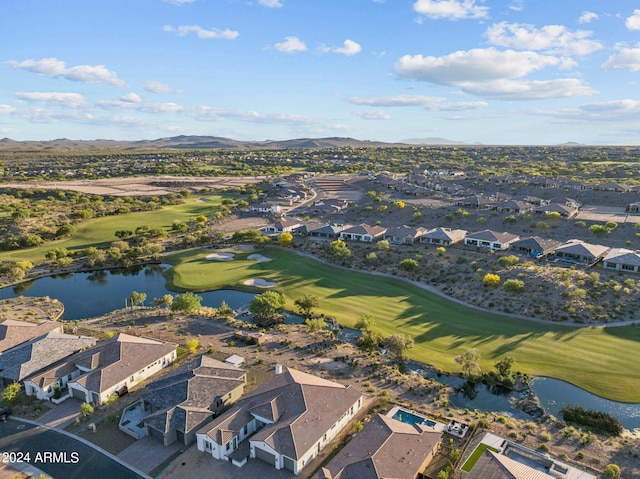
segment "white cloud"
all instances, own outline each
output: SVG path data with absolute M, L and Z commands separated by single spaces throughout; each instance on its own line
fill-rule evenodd
M 141 103 L 142 100 L 141 100 L 140 96 L 135 93 L 131 93 L 127 94 L 120 97 L 120 101 L 132 103 Z
M 417 0 L 413 7 L 415 11 L 428 17 L 435 19 L 439 19 L 444 18 L 454 20 L 473 18 L 488 18 L 489 7 L 477 5 L 475 0 Z
M 18 99 L 28 102 L 34 102 L 54 104 L 70 108 L 79 108 L 87 106 L 87 104 L 83 96 L 76 93 L 54 92 L 16 92 L 15 95 Z
M 18 110 L 14 107 L 9 105 L 4 104 L 0 104 L 0 115 L 7 115 L 15 113 Z
M 366 111 L 354 111 L 353 114 L 363 119 L 368 120 L 390 120 L 391 116 L 387 113 L 382 110 L 368 110 Z
M 283 5 L 283 1 L 279 0 L 258 0 L 258 3 L 263 6 L 270 8 L 281 8 Z
M 635 31 L 640 30 L 640 9 L 635 9 L 632 15 L 626 19 L 625 26 L 630 30 Z
M 524 10 L 524 0 L 513 0 L 508 6 L 509 9 L 515 11 L 519 11 L 517 12 Z
M 460 85 L 461 89 L 466 93 L 474 95 L 493 98 L 501 100 L 536 100 L 582 96 L 588 96 L 597 93 L 594 89 L 585 84 L 582 80 L 573 78 L 563 78 L 565 79 L 543 80 L 528 81 L 524 80 L 498 80 L 481 83 L 472 83 Z
M 501 51 L 494 48 L 474 49 L 467 51 L 458 51 L 445 56 L 439 57 L 417 55 L 413 56 L 407 55 L 400 58 L 395 66 L 395 70 L 401 78 L 424 81 L 444 85 L 457 85 L 470 82 L 483 82 L 507 78 L 515 78 L 522 77 L 534 71 L 550 66 L 560 66 L 564 64 L 563 60 L 553 56 L 542 55 L 531 51 L 523 51 L 519 52 L 511 50 Z
M 297 37 L 293 36 L 285 36 L 285 42 L 277 43 L 272 47 L 281 52 L 288 53 L 302 52 L 307 50 L 306 44 Z
M 162 30 L 169 33 L 174 33 L 179 36 L 185 36 L 192 32 L 200 39 L 222 39 L 231 40 L 236 38 L 239 36 L 239 32 L 227 29 L 223 30 L 217 29 L 212 29 L 208 30 L 198 25 L 181 25 L 177 27 L 170 25 L 165 25 Z
M 164 0 L 165 3 L 169 3 L 174 5 L 181 6 L 185 4 L 195 3 L 193 2 L 196 0 Z
M 149 91 L 153 93 L 167 93 L 180 92 L 179 90 L 175 90 L 167 84 L 155 81 L 147 81 L 144 86 L 145 90 Z
M 590 23 L 594 20 L 600 19 L 597 13 L 586 11 L 581 14 L 581 15 L 577 21 L 581 24 L 585 24 Z
M 333 53 L 342 54 L 347 56 L 351 56 L 357 54 L 362 50 L 361 45 L 354 41 L 348 39 L 343 42 L 343 47 L 337 47 L 335 48 L 324 45 L 322 45 L 317 49 L 322 53 Z
M 609 59 L 600 67 L 604 70 L 625 70 L 635 72 L 640 70 L 640 45 L 633 48 L 618 45 L 617 47 L 618 53 L 609 57 Z
M 396 95 L 398 96 L 376 97 L 351 97 L 347 99 L 350 103 L 358 105 L 364 105 L 376 107 L 422 107 L 430 111 L 455 111 L 474 110 L 488 106 L 487 102 L 460 102 L 448 103 L 446 97 L 413 95 Z
M 487 29 L 486 35 L 490 44 L 504 47 L 537 51 L 543 51 L 548 53 L 557 54 L 584 56 L 603 48 L 602 43 L 590 39 L 593 32 L 582 30 L 572 32 L 562 25 L 548 25 L 538 29 L 532 25 L 502 22 L 493 25 Z
M 20 62 L 12 61 L 7 62 L 12 68 L 21 69 L 52 77 L 61 77 L 73 81 L 78 81 L 88 83 L 104 83 L 119 87 L 125 86 L 125 82 L 119 79 L 116 73 L 105 68 L 105 65 L 81 65 L 73 67 L 67 67 L 65 63 L 53 57 L 36 61 L 31 59 Z
M 82 108 L 88 106 L 83 96 L 77 93 L 51 92 L 18 92 L 14 94 L 19 99 L 31 102 L 40 102 L 56 104 L 70 108 Z

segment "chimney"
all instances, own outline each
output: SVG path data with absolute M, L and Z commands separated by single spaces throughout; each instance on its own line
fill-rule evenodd
M 280 364 L 277 364 L 275 367 L 275 374 L 278 375 L 282 374 L 283 368 L 284 367 Z

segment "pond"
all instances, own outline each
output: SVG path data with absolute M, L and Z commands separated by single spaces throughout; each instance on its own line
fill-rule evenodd
M 131 269 L 119 269 L 61 275 L 43 278 L 0 290 L 0 300 L 18 296 L 48 296 L 62 301 L 65 306 L 64 320 L 84 319 L 105 314 L 111 311 L 125 307 L 125 300 L 135 291 L 148 294 L 145 304 L 150 305 L 154 298 L 159 298 L 167 294 L 177 294 L 166 289 L 163 275 L 166 265 L 154 265 Z M 535 378 L 530 384 L 546 411 L 559 418 L 559 410 L 569 403 L 609 413 L 615 417 L 628 429 L 640 429 L 640 403 L 629 404 L 606 400 L 565 382 L 550 378 Z M 477 385 L 473 398 L 461 391 L 449 398 L 454 407 L 492 411 L 526 419 L 527 415 L 515 407 L 515 403 L 523 396 L 517 393 L 494 394 L 488 386 Z M 198 294 L 202 299 L 202 306 L 217 307 L 224 301 L 235 311 L 246 311 L 255 294 L 233 290 L 217 290 Z M 437 375 L 430 373 L 425 376 L 460 390 L 466 381 L 456 376 Z M 352 343 L 361 332 L 344 327 L 339 337 Z M 302 323 L 302 318 L 289 314 L 284 323 Z M 246 315 L 240 318 L 250 320 Z
M 22 295 L 35 297 L 46 296 L 60 300 L 66 308 L 62 320 L 83 319 L 103 315 L 126 306 L 125 302 L 133 291 L 147 294 L 145 305 L 151 305 L 154 298 L 160 298 L 167 294 L 179 294 L 166 289 L 163 271 L 168 267 L 164 265 L 152 265 L 150 266 L 107 270 L 51 276 L 24 283 L 13 287 L 0 289 L 0 300 Z M 235 311 L 247 311 L 255 294 L 236 290 L 218 290 L 196 294 L 202 297 L 202 306 L 219 307 L 224 300 Z M 301 323 L 303 318 L 293 315 L 288 315 L 285 323 Z

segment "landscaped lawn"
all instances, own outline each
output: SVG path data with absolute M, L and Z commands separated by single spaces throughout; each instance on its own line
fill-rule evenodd
M 211 195 L 198 195 L 194 195 L 186 198 L 184 203 L 179 205 L 169 205 L 157 210 L 102 217 L 90 220 L 78 225 L 77 230 L 71 237 L 43 244 L 39 247 L 0 253 L 0 260 L 17 261 L 22 260 L 39 261 L 43 260 L 45 253 L 57 247 L 64 247 L 71 251 L 92 247 L 103 247 L 118 239 L 114 233 L 119 230 L 128 230 L 133 231 L 139 226 L 145 225 L 151 228 L 162 228 L 168 231 L 175 220 L 186 222 L 191 220 L 200 215 L 209 216 L 220 208 L 222 199 L 231 196 Z
M 640 355 L 640 328 L 632 327 L 608 328 L 575 328 L 566 326 L 542 324 L 476 310 L 448 300 L 398 279 L 338 268 L 288 250 L 268 249 L 261 252 L 274 261 L 261 263 L 246 258 L 248 254 L 237 254 L 236 260 L 228 262 L 209 261 L 205 258 L 210 251 L 192 250 L 167 257 L 167 261 L 175 265 L 167 274 L 169 287 L 186 290 L 202 291 L 231 287 L 246 289 L 242 282 L 249 278 L 263 278 L 277 283 L 276 289 L 284 293 L 288 299 L 288 308 L 293 310 L 293 300 L 306 294 L 320 297 L 320 312 L 336 317 L 343 326 L 353 326 L 360 315 L 365 313 L 374 315 L 377 329 L 385 335 L 400 333 L 411 334 L 417 345 L 408 353 L 411 358 L 450 371 L 460 370 L 453 358 L 470 348 L 476 348 L 482 355 L 481 365 L 484 370 L 492 369 L 495 363 L 507 355 L 515 358 L 514 370 L 525 373 L 562 379 L 599 395 L 619 401 L 640 402 L 640 370 L 637 366 L 637 359 Z
M 490 446 L 484 443 L 478 445 L 469 458 L 462 467 L 462 471 L 470 472 L 471 470 L 478 460 L 484 453 L 488 449 L 494 452 L 499 452 L 496 448 Z

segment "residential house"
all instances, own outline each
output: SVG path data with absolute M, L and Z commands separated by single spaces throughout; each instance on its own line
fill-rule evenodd
M 519 239 L 518 235 L 505 232 L 501 233 L 490 230 L 483 230 L 481 231 L 467 234 L 464 241 L 465 246 L 473 246 L 495 250 L 505 250 L 509 248 L 511 244 Z
M 573 198 L 567 197 L 554 197 L 549 200 L 549 204 L 555 203 L 556 204 L 562 204 L 570 207 L 574 209 L 579 209 L 582 205 L 579 201 Z
M 63 333 L 63 322 L 45 320 L 37 322 L 33 322 L 25 320 L 18 320 L 8 319 L 0 323 L 0 352 L 6 351 L 16 346 L 38 337 L 40 337 L 50 332 L 56 332 Z
M 492 206 L 492 201 L 482 196 L 477 195 L 458 200 L 455 204 L 466 208 L 471 208 L 481 210 L 488 209 Z
M 243 395 L 247 371 L 206 356 L 200 357 L 163 377 L 147 385 L 144 392 L 140 397 L 142 408 L 148 415 L 141 420 L 144 425 L 147 436 L 155 437 L 160 440 L 167 446 L 177 441 L 187 446 L 195 441 L 196 431 L 210 421 L 212 417 L 222 412 L 225 408 L 234 403 Z
M 465 230 L 438 227 L 430 230 L 420 237 L 420 243 L 426 243 L 435 245 L 446 246 L 462 242 L 465 238 L 467 231 Z
M 264 213 L 279 213 L 282 211 L 282 207 L 278 204 L 266 203 L 260 203 L 249 206 L 249 211 L 253 212 Z
M 516 213 L 520 214 L 530 212 L 533 208 L 533 204 L 522 201 L 513 200 L 509 200 L 504 202 L 496 204 L 492 207 L 499 212 L 512 213 Z
M 587 472 L 552 458 L 549 454 L 536 451 L 520 444 L 509 441 L 487 432 L 483 437 L 478 447 L 484 446 L 485 450 L 472 465 L 470 471 L 465 474 L 465 479 L 596 479 L 596 476 Z
M 603 258 L 610 248 L 606 246 L 587 243 L 578 239 L 572 239 L 557 247 L 554 252 L 555 259 L 564 262 L 594 264 Z
M 330 224 L 314 229 L 312 229 L 309 233 L 310 236 L 319 238 L 334 239 L 338 238 L 342 231 L 351 227 L 351 225 L 334 224 Z
M 575 217 L 578 213 L 578 209 L 572 206 L 566 204 L 556 203 L 552 203 L 554 202 L 548 204 L 537 207 L 533 209 L 533 212 L 540 214 L 558 213 L 562 216 L 570 219 Z
M 427 229 L 422 227 L 415 228 L 404 225 L 389 229 L 384 234 L 384 239 L 393 244 L 412 244 L 419 240 L 422 235 L 426 233 Z
M 640 273 L 640 252 L 622 248 L 612 248 L 603 259 L 603 267 L 606 269 L 611 269 L 619 271 L 636 273 Z
M 276 370 L 276 375 L 244 397 L 218 418 L 197 432 L 197 448 L 217 459 L 231 460 L 234 465 L 243 466 L 249 458 L 258 458 L 279 469 L 285 469 L 297 474 L 318 455 L 320 451 L 350 423 L 363 404 L 363 395 L 351 385 L 346 386 L 293 369 L 279 366 Z
M 558 241 L 542 238 L 538 236 L 529 236 L 531 237 L 521 238 L 511 244 L 510 249 L 516 252 L 523 253 L 534 258 L 542 257 L 552 253 L 561 243 Z
M 342 199 L 325 199 L 315 203 L 311 208 L 314 212 L 318 213 L 331 214 L 335 214 L 343 212 L 349 205 L 349 201 Z
M 345 229 L 339 233 L 339 238 L 342 240 L 347 240 L 363 242 L 372 242 L 383 237 L 388 228 L 380 226 L 372 226 L 365 224 L 360 224 Z
M 381 479 L 385 478 L 404 479 L 417 479 L 438 452 L 442 433 L 422 425 L 413 425 L 404 423 L 382 415 L 376 414 L 359 434 L 348 443 L 326 466 L 319 469 L 311 479 Z
M 56 362 L 92 346 L 96 344 L 96 339 L 84 336 L 71 335 L 53 331 L 39 337 L 23 343 L 5 352 L 0 355 L 0 376 L 5 385 L 15 382 L 21 382 L 29 376 L 50 366 Z
M 621 193 L 629 191 L 629 186 L 623 184 L 612 182 L 604 182 L 606 183 L 601 183 L 594 185 L 594 190 L 602 191 L 621 192 Z
M 156 373 L 175 361 L 177 344 L 120 333 L 112 338 L 102 342 L 91 348 L 70 357 L 25 380 L 25 392 L 42 400 L 51 400 L 57 389 L 64 391 L 64 399 L 73 396 L 83 401 L 97 405 L 101 404 L 112 395 L 124 391 Z
M 284 232 L 288 232 L 294 234 L 302 234 L 306 233 L 306 229 L 305 225 L 301 222 L 294 219 L 283 219 L 274 223 L 263 228 L 263 232 L 267 234 L 279 234 Z

